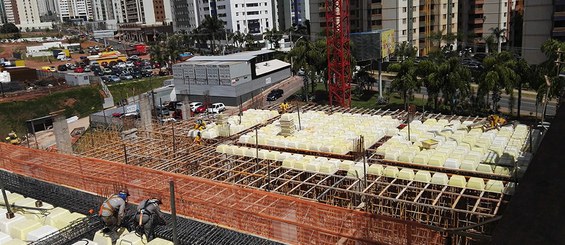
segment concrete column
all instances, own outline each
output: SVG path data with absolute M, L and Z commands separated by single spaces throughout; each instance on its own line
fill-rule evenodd
M 60 111 L 51 113 L 53 120 L 53 129 L 55 137 L 57 148 L 59 153 L 72 154 L 72 147 L 70 134 L 68 124 L 65 116 L 61 113 L 64 111 Z
M 180 109 L 181 109 L 182 115 L 182 119 L 184 120 L 188 120 L 190 117 L 190 107 L 188 103 L 188 101 L 184 101 L 183 104 Z
M 144 130 L 152 130 L 152 113 L 151 115 L 152 109 L 149 94 L 145 93 L 141 94 L 139 99 L 140 109 L 141 129 Z

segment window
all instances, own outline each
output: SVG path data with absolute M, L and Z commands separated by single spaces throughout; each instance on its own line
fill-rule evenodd
M 405 13 L 407 12 L 407 8 L 405 7 L 403 7 L 402 12 Z
M 238 16 L 239 12 L 236 12 L 235 15 Z
M 226 17 L 226 13 L 221 13 L 217 15 L 219 16 L 217 17 Z
M 446 19 L 447 15 L 445 14 L 443 14 L 443 19 Z
M 406 18 L 403 18 L 402 21 L 403 24 L 406 24 L 407 22 Z
M 238 6 L 238 4 L 235 4 L 235 8 L 239 7 Z
M 256 7 L 260 5 L 257 3 L 248 3 L 247 2 L 246 7 Z
M 259 11 L 250 11 L 246 13 L 248 14 L 246 15 L 259 15 Z
M 446 9 L 447 5 L 447 4 L 444 3 L 443 5 L 443 9 Z
M 406 30 L 402 30 L 402 35 L 406 35 Z
M 222 5 L 218 6 L 218 9 L 226 9 L 226 6 L 225 5 Z

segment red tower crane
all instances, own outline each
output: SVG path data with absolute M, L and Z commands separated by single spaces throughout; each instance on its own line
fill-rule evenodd
M 330 105 L 336 105 L 348 108 L 351 103 L 351 94 L 350 43 L 349 0 L 325 0 L 326 10 L 326 26 L 327 48 L 328 75 L 329 95 L 329 101 Z

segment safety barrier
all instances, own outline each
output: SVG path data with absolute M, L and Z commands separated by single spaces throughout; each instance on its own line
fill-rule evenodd
M 443 244 L 443 238 L 440 233 L 416 222 L 404 221 L 392 218 L 314 202 L 288 196 L 216 182 L 205 179 L 155 170 L 96 159 L 79 157 L 48 152 L 0 143 L 0 167 L 15 173 L 74 188 L 103 195 L 109 194 L 119 187 L 127 187 L 131 195 L 130 201 L 137 202 L 144 198 L 155 196 L 163 199 L 163 210 L 169 210 L 169 181 L 175 181 L 176 208 L 178 214 L 227 227 L 236 230 L 291 244 L 334 244 L 343 239 L 347 245 L 357 242 L 371 244 Z

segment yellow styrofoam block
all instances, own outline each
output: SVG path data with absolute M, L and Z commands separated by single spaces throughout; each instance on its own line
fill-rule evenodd
M 422 170 L 418 170 L 420 171 L 417 171 L 414 177 L 414 180 L 420 182 L 429 183 L 431 180 L 431 175 L 429 171 Z
M 496 180 L 488 180 L 485 188 L 486 190 L 491 192 L 502 193 L 502 192 L 504 189 L 504 185 L 502 181 Z
M 391 166 L 387 166 L 383 171 L 383 175 L 387 177 L 394 178 L 396 178 L 399 172 L 399 169 L 396 167 Z
M 319 171 L 320 173 L 329 174 L 335 174 L 337 171 L 337 166 L 329 162 L 324 162 L 326 163 L 321 163 L 319 166 Z
M 459 159 L 453 158 L 449 158 L 445 160 L 444 167 L 446 168 L 459 169 L 461 164 L 461 161 Z
M 409 163 L 413 162 L 413 157 L 414 159 L 415 154 L 411 152 L 402 152 L 398 157 L 398 161 L 402 162 L 406 162 Z
M 41 223 L 35 220 L 29 219 L 25 219 L 14 223 L 9 229 L 9 235 L 14 238 L 17 238 L 25 241 L 29 232 L 41 227 Z
M 347 171 L 352 167 L 354 166 L 354 162 L 349 160 L 343 160 L 345 161 L 341 161 L 338 167 L 340 170 L 344 170 Z
M 467 182 L 464 176 L 458 175 L 452 175 L 450 179 L 449 180 L 448 185 L 451 186 L 463 188 L 467 185 Z
M 16 223 L 23 220 L 27 220 L 26 219 L 23 215 L 17 214 L 15 214 L 15 215 L 13 218 L 9 219 L 6 218 L 6 215 L 1 215 L 0 218 L 0 232 L 2 232 L 7 234 L 11 233 L 9 231 L 12 226 Z
M 72 244 L 73 245 L 98 245 L 97 243 L 91 240 L 85 239 L 81 239 L 83 240 L 80 240 Z
M 5 243 L 2 243 L 2 245 L 27 245 L 28 243 L 23 241 L 20 239 L 13 239 Z
M 10 203 L 14 203 L 18 200 L 26 198 L 25 197 L 17 193 L 7 193 L 8 202 Z
M 295 159 L 291 158 L 285 158 L 287 159 L 283 160 L 282 167 L 289 168 L 294 168 L 294 164 L 296 161 Z
M 306 165 L 306 170 L 309 171 L 315 172 L 319 172 L 320 166 L 320 162 L 318 161 L 309 161 Z
M 93 240 L 96 243 L 100 245 L 113 245 L 112 240 L 110 236 L 102 232 L 102 230 L 101 230 L 97 232 L 96 232 L 94 237 Z
M 467 159 L 463 159 L 465 160 L 461 161 L 461 164 L 459 168 L 462 170 L 475 171 L 479 163 L 478 161 L 469 160 Z
M 409 169 L 401 169 L 398 174 L 397 177 L 397 178 L 407 180 L 413 180 L 415 175 L 413 170 Z
M 22 215 L 29 219 L 39 220 L 43 220 L 45 216 L 38 210 L 26 210 Z M 32 198 L 26 198 L 18 200 L 14 203 L 14 204 L 18 206 L 29 207 L 35 208 L 35 203 L 36 205 L 37 200 Z M 46 203 L 42 203 L 42 206 L 38 208 L 50 209 L 55 208 L 50 204 Z
M 428 162 L 428 165 L 433 166 L 437 166 L 439 167 L 444 165 L 445 161 L 445 157 L 437 155 L 432 155 L 434 156 L 431 156 Z
M 52 226 L 46 225 L 44 225 L 27 233 L 26 238 L 27 241 L 36 241 L 44 237 L 59 231 L 57 230 L 60 230 Z
M 363 163 L 357 163 L 349 169 L 347 173 L 347 176 L 359 178 L 363 178 L 365 176 L 364 172 L 368 170 L 369 166 L 367 165 L 363 166 Z
M 226 153 L 226 151 L 227 145 L 223 144 L 221 144 L 216 147 L 216 152 L 219 153 Z
M 480 190 L 484 190 L 485 186 L 485 184 L 484 179 L 475 177 L 470 177 L 470 178 L 467 183 L 467 188 L 471 189 Z
M 443 185 L 447 185 L 449 181 L 447 174 L 443 173 L 434 173 L 431 179 L 430 183 L 434 184 Z
M 147 244 L 147 241 L 145 236 L 142 237 L 138 236 L 135 232 L 132 232 L 125 234 L 122 236 L 116 241 L 115 245 L 143 245 Z
M 376 175 L 380 176 L 383 175 L 383 169 L 384 169 L 382 165 L 378 164 L 371 164 L 368 169 L 368 173 L 372 175 Z
M 306 167 L 307 165 L 310 161 L 307 159 L 301 159 L 294 162 L 294 168 L 300 170 L 306 170 Z
M 152 240 L 145 245 L 173 245 L 173 242 L 159 238 L 156 238 Z
M 0 244 L 4 244 L 8 242 L 9 241 L 13 240 L 14 239 L 7 234 L 2 232 L 0 232 Z
M 71 214 L 69 210 L 58 207 L 57 207 L 53 209 L 52 209 L 46 217 L 45 220 L 45 224 L 56 227 L 56 228 L 61 229 L 69 224 L 65 221 L 61 221 L 64 220 L 68 216 Z
M 491 165 L 485 164 L 479 164 L 477 167 L 476 171 L 478 172 L 489 173 L 493 173 L 493 170 Z
M 494 170 L 494 173 L 497 174 L 509 176 L 510 174 L 510 169 L 507 167 L 500 166 L 496 166 Z

